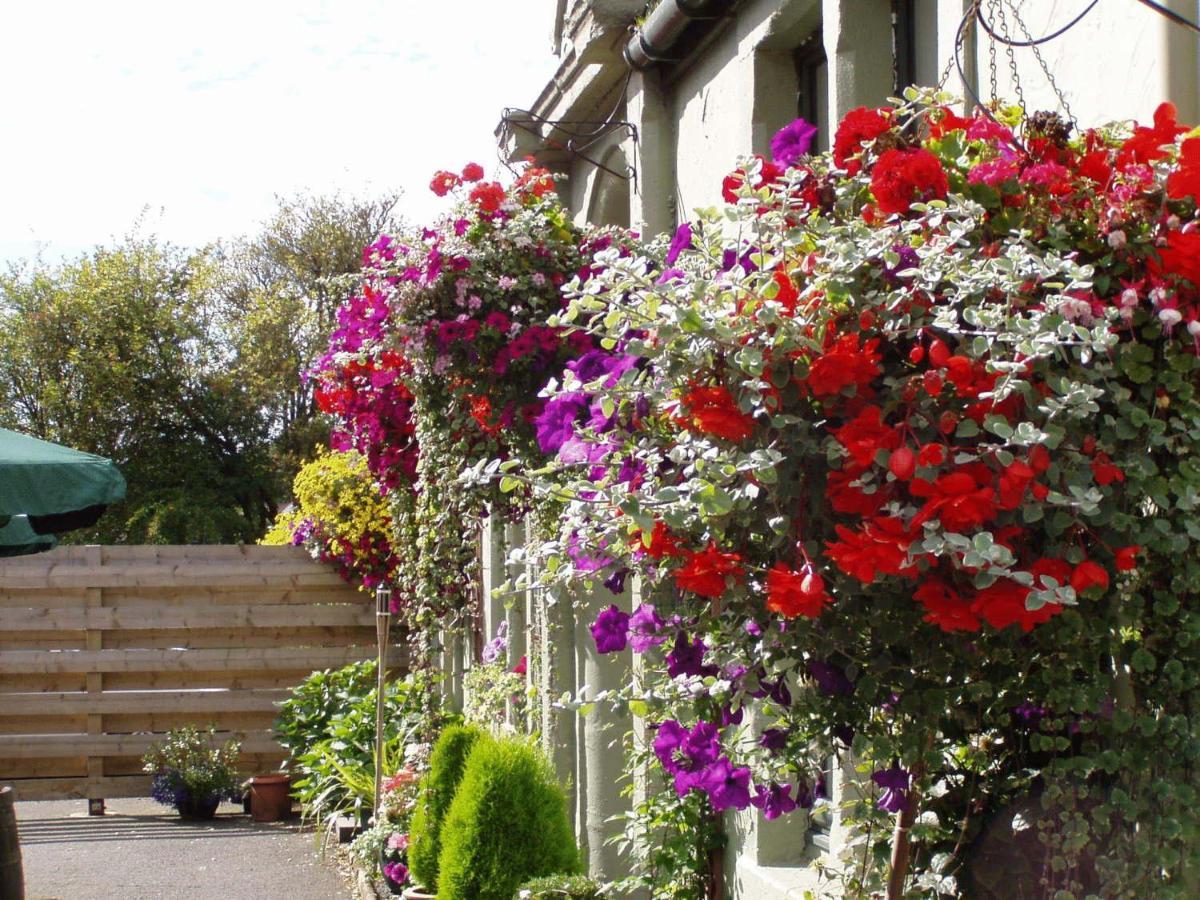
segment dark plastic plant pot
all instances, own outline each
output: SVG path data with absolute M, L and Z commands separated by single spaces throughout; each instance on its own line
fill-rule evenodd
M 220 802 L 220 797 L 197 800 L 190 797 L 179 801 L 177 809 L 182 819 L 191 820 L 210 820 L 214 818 Z
M 292 808 L 291 785 L 291 777 L 285 774 L 259 775 L 250 779 L 250 812 L 254 821 L 265 822 L 281 821 L 290 817 Z

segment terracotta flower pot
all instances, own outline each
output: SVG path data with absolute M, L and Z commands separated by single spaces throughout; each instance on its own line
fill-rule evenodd
M 291 778 L 285 774 L 258 775 L 250 779 L 250 810 L 253 820 L 261 822 L 280 821 L 290 818 L 292 807 L 292 798 L 290 794 Z

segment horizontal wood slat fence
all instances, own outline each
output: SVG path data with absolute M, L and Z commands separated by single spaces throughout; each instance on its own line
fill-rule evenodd
M 215 725 L 219 738 L 235 737 L 243 742 L 241 765 L 246 774 L 276 770 L 284 754 L 271 733 L 277 705 L 310 672 L 375 657 L 374 601 L 297 547 L 199 545 L 167 546 L 61 547 L 44 554 L 0 560 L 0 785 L 11 783 L 19 800 L 148 796 L 149 777 L 141 773 L 140 758 L 170 727 Z M 398 648 L 393 647 L 390 666 L 402 665 Z

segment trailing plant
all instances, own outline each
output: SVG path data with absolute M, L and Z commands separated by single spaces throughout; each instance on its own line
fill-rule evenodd
M 429 770 L 422 781 L 409 832 L 409 864 L 415 879 L 432 892 L 438 890 L 443 823 L 465 772 L 467 760 L 475 744 L 487 736 L 483 730 L 473 725 L 448 725 L 435 743 L 430 757 Z
M 533 689 L 526 684 L 526 662 L 523 658 L 512 670 L 507 669 L 505 663 L 508 648 L 507 622 L 500 622 L 496 636 L 482 650 L 482 663 L 469 668 L 463 677 L 464 702 L 463 711 L 466 721 L 484 727 L 497 734 L 525 729 L 526 709 Z
M 217 745 L 215 728 L 210 727 L 206 733 L 190 725 L 169 731 L 163 740 L 156 743 L 143 757 L 143 771 L 152 775 L 151 796 L 159 803 L 181 809 L 190 803 L 202 806 L 224 800 L 241 800 L 243 794 L 242 783 L 237 766 L 241 751 L 241 742 L 231 739 Z
M 1041 838 L 1029 889 L 1054 897 L 1190 896 L 1200 864 L 1200 816 L 1195 802 L 1200 566 L 1193 548 L 1200 532 L 1200 363 L 1200 142 L 1164 103 L 1151 126 L 1113 126 L 1078 134 L 1055 116 L 1004 108 L 960 118 L 944 96 L 913 91 L 896 107 L 852 110 L 837 129 L 831 154 L 809 155 L 813 126 L 799 121 L 776 137 L 773 161 L 749 157 L 724 182 L 726 206 L 680 226 L 673 239 L 629 256 L 603 249 L 584 278 L 564 288 L 572 303 L 558 323 L 580 325 L 604 348 L 550 386 L 536 436 L 555 464 L 537 473 L 501 468 L 511 485 L 531 477 L 544 495 L 568 499 L 557 541 L 542 543 L 547 581 L 620 582 L 636 571 L 651 598 L 630 614 L 612 605 L 591 626 L 600 653 L 630 648 L 645 657 L 641 684 L 618 701 L 653 725 L 652 749 L 684 805 L 699 796 L 716 812 L 757 806 L 769 819 L 812 804 L 826 755 L 851 750 L 866 768 L 861 799 L 845 812 L 868 846 L 844 861 L 841 878 L 850 895 L 952 894 L 981 875 L 971 850 L 1006 809 L 1027 809 Z
M 576 873 L 581 866 L 572 827 L 567 817 L 565 795 L 542 752 L 526 740 L 510 738 L 478 740 L 468 758 L 465 772 L 446 817 L 442 831 L 439 864 L 438 897 L 448 900 L 510 900 L 520 885 L 532 877 Z

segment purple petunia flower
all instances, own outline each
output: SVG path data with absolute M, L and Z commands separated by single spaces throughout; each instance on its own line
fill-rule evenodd
M 786 731 L 781 729 L 770 728 L 764 730 L 759 740 L 760 747 L 776 753 L 786 748 L 788 735 Z
M 629 616 L 615 605 L 611 605 L 607 609 L 601 612 L 591 627 L 591 632 L 596 644 L 597 652 L 606 653 L 622 651 L 626 648 L 629 628 Z
M 668 674 L 672 678 L 682 675 L 695 676 L 703 676 L 717 673 L 717 667 L 703 664 L 704 655 L 708 648 L 700 637 L 689 643 L 685 634 L 682 630 L 677 635 L 672 651 L 666 657 Z
M 664 266 L 669 267 L 673 266 L 681 252 L 692 247 L 693 235 L 690 223 L 684 222 L 678 226 L 670 244 L 667 255 L 664 259 Z
M 644 653 L 651 647 L 660 645 L 666 641 L 667 637 L 663 632 L 666 624 L 658 614 L 653 604 L 643 603 L 634 612 L 630 619 L 629 637 L 631 649 L 637 653 Z
M 744 767 L 734 767 L 727 757 L 721 757 L 705 770 L 697 785 L 708 794 L 713 807 L 717 811 L 733 808 L 741 810 L 749 806 L 751 801 L 749 787 L 751 773 L 749 769 Z
M 719 736 L 716 726 L 711 723 L 701 720 L 689 731 L 676 721 L 668 720 L 660 724 L 652 747 L 665 771 L 674 776 L 674 785 L 678 796 L 683 797 L 694 787 L 701 787 L 710 766 L 717 761 L 720 754 Z
M 827 696 L 846 695 L 852 694 L 854 690 L 854 685 L 839 668 L 821 661 L 813 660 L 808 662 L 807 668 L 809 674 L 817 684 L 820 691 Z
M 884 790 L 876 805 L 880 810 L 891 813 L 901 812 L 907 809 L 908 801 L 907 792 L 911 784 L 911 773 L 894 763 L 891 768 L 884 770 L 877 770 L 872 776 L 873 782 Z
M 765 819 L 773 820 L 796 809 L 798 805 L 797 801 L 791 796 L 791 787 L 787 784 L 773 783 L 766 788 L 758 786 L 755 793 L 750 799 L 750 803 L 761 810 Z
M 915 249 L 907 245 L 896 245 L 892 249 L 900 257 L 894 266 L 883 265 L 883 274 L 886 280 L 892 283 L 901 282 L 900 272 L 919 267 L 920 259 Z
M 625 582 L 631 570 L 627 568 L 618 568 L 603 581 L 603 585 L 614 595 L 619 595 L 623 593 L 625 588 Z
M 385 864 L 384 869 L 385 876 L 391 881 L 397 884 L 403 884 L 407 880 L 409 872 L 407 868 L 403 863 L 397 862 L 390 862 Z
M 577 531 L 573 531 L 568 540 L 567 555 L 572 561 L 574 570 L 581 573 L 591 573 L 596 572 L 612 564 L 613 560 L 609 557 L 590 552 L 590 548 L 585 547 Z M 602 538 L 596 550 L 601 552 L 607 543 Z
M 538 444 L 543 453 L 556 453 L 568 439 L 574 435 L 574 423 L 581 413 L 587 409 L 587 396 L 581 392 L 572 392 L 559 395 L 547 402 L 544 409 L 534 422 Z
M 785 167 L 791 167 L 803 156 L 809 153 L 818 132 L 818 127 L 802 118 L 799 118 L 777 132 L 772 138 L 770 145 L 774 164 Z

